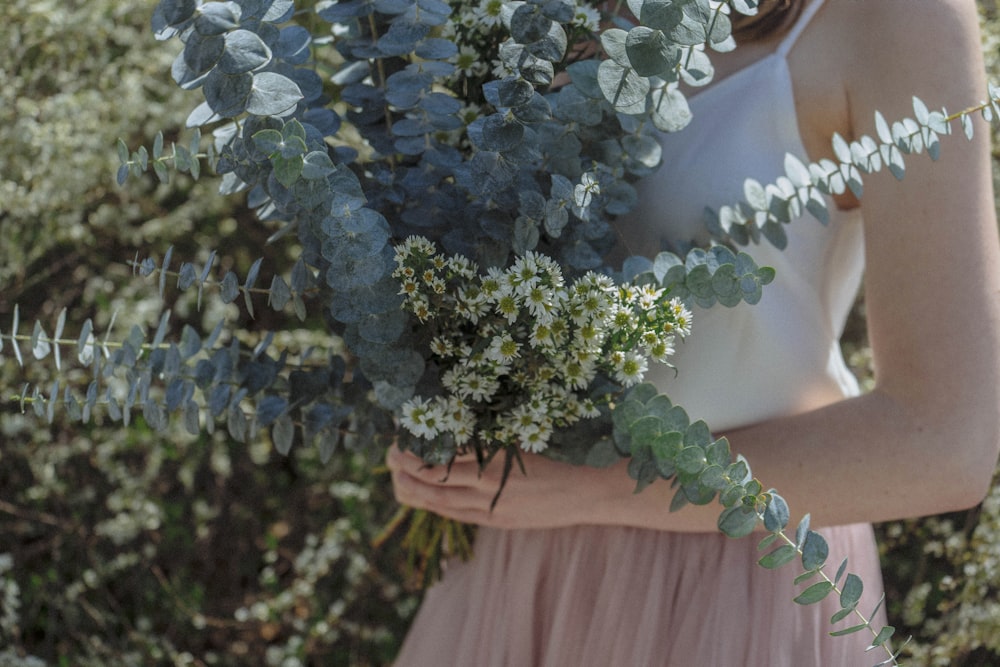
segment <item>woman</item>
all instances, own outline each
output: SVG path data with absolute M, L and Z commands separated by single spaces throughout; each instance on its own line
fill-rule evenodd
M 808 512 L 829 543 L 834 568 L 845 556 L 867 586 L 860 610 L 867 614 L 880 596 L 879 563 L 869 523 L 967 508 L 985 496 L 997 456 L 1000 427 L 1000 267 L 986 127 L 969 146 L 957 138 L 944 140 L 940 162 L 911 156 L 901 183 L 884 174 L 867 177 L 863 198 L 836 197 L 828 227 L 807 219 L 792 222 L 784 252 L 765 244 L 748 249 L 758 262 L 778 271 L 759 305 L 696 312 L 694 336 L 679 347 L 676 379 L 670 370 L 650 378 L 695 417 L 704 419 L 750 461 L 756 478 L 782 492 L 795 512 Z M 488 510 L 500 473 L 496 465 L 480 477 L 474 460 L 458 460 L 446 479 L 411 455 L 393 451 L 388 458 L 399 502 L 482 526 L 472 562 L 451 564 L 442 582 L 429 590 L 397 665 L 638 665 L 853 666 L 881 660 L 863 652 L 872 635 L 829 636 L 836 599 L 805 607 L 792 604 L 794 572 L 757 567 L 756 539 L 732 540 L 717 533 L 718 504 L 667 512 L 673 489 L 658 482 L 636 495 L 622 463 L 610 471 L 568 466 L 535 456 L 526 457 L 527 476 L 512 475 L 495 510 Z M 685 131 L 664 138 L 666 165 L 642 185 L 640 209 L 619 227 L 627 251 L 700 240 L 701 211 L 738 201 L 747 176 L 766 184 L 782 174 L 786 151 L 811 160 L 832 156 L 829 139 L 836 132 L 849 139 L 874 132 L 874 109 L 891 120 L 909 115 L 914 94 L 932 107 L 970 105 L 985 94 L 976 9 L 972 0 L 854 2 L 807 0 L 768 4 L 738 35 L 739 49 L 714 56 L 715 81 L 689 97 L 695 119 Z M 875 390 L 860 396 L 836 345 L 864 267 L 869 334 L 876 368 Z

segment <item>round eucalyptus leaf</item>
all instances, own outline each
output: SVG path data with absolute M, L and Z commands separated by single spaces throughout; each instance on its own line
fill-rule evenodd
M 797 552 L 793 545 L 785 544 L 778 547 L 758 560 L 758 564 L 766 569 L 776 569 L 790 562 L 796 558 Z
M 316 11 L 317 15 L 324 20 L 332 24 L 348 24 L 354 19 L 372 14 L 376 11 L 374 3 L 364 0 L 348 0 L 339 2 L 324 4 L 318 7 Z
M 258 425 L 263 426 L 267 426 L 271 424 L 283 414 L 288 406 L 288 402 L 285 397 L 273 395 L 269 395 L 261 398 L 257 405 L 257 411 L 256 415 Z
M 378 39 L 377 46 L 380 53 L 384 56 L 404 56 L 414 51 L 418 42 L 424 39 L 430 30 L 430 26 L 412 21 L 404 20 L 396 20 L 390 25 L 389 30 Z
M 182 53 L 183 63 L 188 69 L 187 73 L 174 70 L 174 79 L 179 85 L 183 82 L 178 78 L 178 74 L 185 74 L 180 78 L 189 80 L 207 73 L 220 61 L 226 49 L 226 39 L 221 35 L 203 35 L 194 31 L 188 39 Z
M 509 151 L 519 145 L 524 136 L 524 128 L 523 124 L 505 114 L 495 113 L 486 118 L 482 127 L 482 149 L 489 151 Z
M 525 123 L 539 123 L 550 119 L 552 116 L 551 108 L 547 100 L 541 95 L 534 91 L 528 102 L 512 109 L 513 113 L 517 119 Z
M 161 0 L 157 6 L 156 11 L 165 20 L 168 25 L 176 25 L 188 20 L 193 17 L 197 9 L 197 4 L 196 0 Z
M 230 75 L 225 74 L 217 70 L 213 70 L 206 79 L 203 87 L 206 101 L 213 112 L 223 117 L 235 117 L 247 110 L 248 100 L 254 86 L 254 76 L 249 73 Z
M 198 9 L 198 13 L 194 21 L 195 31 L 207 35 L 218 35 L 238 27 L 241 16 L 241 8 L 237 2 L 210 2 L 201 5 Z
M 507 187 L 513 182 L 515 172 L 514 167 L 498 151 L 483 151 L 476 152 L 469 164 L 471 181 L 480 193 L 496 192 Z
M 451 40 L 440 38 L 430 38 L 422 40 L 418 43 L 413 54 L 419 58 L 430 60 L 444 60 L 453 56 L 458 52 L 458 47 Z
M 387 251 L 366 256 L 354 256 L 344 253 L 339 257 L 340 262 L 329 267 L 326 277 L 327 284 L 336 287 L 350 289 L 375 284 L 384 276 L 390 273 L 393 267 L 392 248 L 385 247 Z
M 276 55 L 286 62 L 292 64 L 305 64 L 311 56 L 310 46 L 312 42 L 312 37 L 308 30 L 301 26 L 291 25 L 280 29 L 278 42 L 274 49 Z
M 367 315 L 358 322 L 359 332 L 362 337 L 369 342 L 381 344 L 391 344 L 398 340 L 402 334 L 407 323 L 407 315 L 401 308 L 391 311 Z
M 783 497 L 772 491 L 764 512 L 764 525 L 767 530 L 771 532 L 782 530 L 787 526 L 790 518 L 790 511 L 787 503 Z
M 279 115 L 293 108 L 303 97 L 299 88 L 296 83 L 284 76 L 273 72 L 262 72 L 251 76 L 252 86 L 246 102 L 246 110 L 250 113 L 263 116 L 274 115 Z
M 822 600 L 834 589 L 833 583 L 828 581 L 821 581 L 810 586 L 799 595 L 792 600 L 799 605 L 806 605 L 813 604 Z
M 395 73 L 387 78 L 385 92 L 385 101 L 401 109 L 408 109 L 417 105 L 421 98 L 433 85 L 433 76 L 428 74 L 408 69 Z
M 631 11 L 638 17 L 641 24 L 665 32 L 669 32 L 683 20 L 683 5 L 673 0 L 629 0 L 628 3 Z
M 598 74 L 599 83 L 606 100 L 612 104 L 617 111 L 627 114 L 639 114 L 646 108 L 646 97 L 650 89 L 649 80 L 640 76 L 630 68 L 624 67 L 611 60 L 606 60 L 601 63 Z
M 429 114 L 436 115 L 449 115 L 457 113 L 461 110 L 462 104 L 458 99 L 448 94 L 437 92 L 433 92 L 424 96 L 419 100 L 418 107 Z
M 685 12 L 680 23 L 673 27 L 669 32 L 669 37 L 675 44 L 691 46 L 703 44 L 708 40 L 707 26 L 701 21 L 691 16 Z M 689 6 L 695 3 L 689 3 Z
M 652 109 L 652 120 L 655 127 L 663 132 L 675 132 L 681 130 L 689 124 L 693 116 L 691 112 L 686 98 L 677 87 L 671 85 L 654 90 L 651 95 Z
M 308 179 L 312 180 L 325 178 L 334 172 L 336 168 L 332 160 L 325 151 L 312 151 L 303 157 L 302 177 Z
M 565 31 L 559 24 L 552 22 L 548 33 L 540 39 L 536 41 L 526 45 L 528 52 L 540 59 L 544 61 L 555 62 L 561 61 L 566 52 L 568 43 Z
M 539 5 L 532 3 L 524 3 L 516 8 L 510 20 L 511 35 L 518 43 L 525 44 L 535 42 L 543 38 L 548 34 L 553 22 L 542 13 Z
M 717 523 L 719 530 L 728 536 L 735 538 L 744 537 L 752 533 L 758 524 L 758 517 L 755 511 L 740 503 L 726 509 L 721 513 Z
M 823 566 L 829 554 L 829 546 L 824 537 L 815 531 L 808 530 L 806 534 L 805 539 L 801 547 L 802 555 L 802 565 L 805 571 L 813 571 Z
M 626 39 L 626 51 L 630 66 L 641 76 L 657 76 L 676 65 L 680 62 L 680 50 L 666 39 L 666 35 L 661 31 L 642 26 L 637 26 L 628 32 Z
M 693 50 L 684 56 L 684 66 L 681 72 L 681 76 L 686 83 L 692 86 L 702 86 L 710 83 L 714 75 L 714 67 L 705 51 Z
M 226 33 L 224 39 L 225 48 L 218 61 L 218 67 L 224 74 L 238 74 L 255 70 L 268 63 L 272 57 L 272 52 L 258 35 L 247 30 L 239 29 Z

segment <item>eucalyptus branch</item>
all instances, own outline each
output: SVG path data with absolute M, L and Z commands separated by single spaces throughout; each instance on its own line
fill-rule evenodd
M 164 139 L 162 131 L 156 134 L 151 151 L 141 145 L 137 150 L 130 152 L 124 141 L 120 137 L 117 142 L 117 151 L 120 163 L 117 175 L 117 183 L 122 186 L 130 177 L 137 177 L 143 174 L 151 164 L 156 175 L 162 183 L 169 183 L 169 165 L 179 172 L 188 173 L 196 180 L 201 176 L 201 160 L 206 159 L 210 165 L 214 160 L 214 154 L 210 144 L 208 152 L 200 152 L 201 137 L 200 130 L 195 130 L 188 146 L 172 143 L 170 155 L 164 155 Z
M 640 489 L 657 480 L 671 481 L 677 489 L 669 510 L 678 511 L 688 504 L 706 505 L 716 500 L 724 506 L 718 520 L 718 530 L 731 538 L 747 538 L 762 525 L 770 533 L 759 544 L 760 551 L 779 544 L 757 562 L 764 568 L 775 569 L 798 560 L 805 571 L 794 580 L 797 585 L 817 576 L 822 580 L 809 586 L 793 600 L 799 605 L 815 604 L 833 593 L 838 595 L 841 609 L 830 619 L 833 625 L 853 615 L 862 622 L 830 633 L 835 636 L 850 634 L 868 629 L 873 637 L 871 648 L 883 647 L 889 657 L 879 665 L 895 665 L 898 654 L 887 646 L 895 631 L 891 626 L 876 629 L 871 623 L 882 601 L 866 616 L 857 609 L 864 585 L 858 575 L 846 574 L 846 558 L 832 578 L 824 570 L 830 548 L 821 534 L 810 529 L 808 514 L 798 524 L 794 538 L 786 534 L 790 513 L 786 500 L 773 489 L 768 491 L 752 475 L 749 464 L 742 456 L 732 456 L 727 438 L 714 439 L 704 421 L 691 422 L 684 408 L 673 404 L 652 385 L 638 385 L 630 390 L 613 412 L 613 443 L 619 454 L 629 458 L 628 469 Z
M 158 267 L 152 258 L 139 259 L 138 255 L 127 263 L 137 275 L 145 276 L 157 275 L 160 298 L 164 297 L 167 278 L 174 278 L 178 289 L 182 292 L 197 286 L 197 308 L 201 307 L 203 289 L 207 285 L 218 289 L 223 303 L 233 303 L 242 292 L 248 315 L 255 316 L 252 295 L 267 295 L 269 304 L 274 311 L 282 311 L 290 302 L 299 320 L 304 320 L 307 314 L 304 296 L 316 296 L 320 292 L 315 276 L 300 257 L 293 267 L 289 281 L 275 273 L 268 288 L 256 287 L 263 258 L 255 260 L 242 283 L 236 273 L 229 269 L 219 281 L 208 278 L 216 258 L 216 251 L 212 251 L 200 272 L 195 265 L 184 261 L 176 272 L 169 269 L 174 247 L 169 247 Z
M 1000 88 L 990 83 L 988 90 L 988 99 L 961 111 L 949 114 L 945 109 L 931 110 L 916 96 L 912 102 L 914 114 L 890 124 L 879 111 L 875 112 L 876 139 L 866 134 L 851 143 L 836 133 L 831 142 L 836 160 L 824 159 L 806 165 L 791 153 L 785 156 L 785 175 L 764 186 L 752 178 L 744 182 L 744 200 L 732 205 L 722 206 L 718 212 L 710 212 L 707 222 L 714 236 L 721 242 L 743 245 L 765 238 L 781 250 L 787 241 L 783 227 L 807 211 L 825 225 L 829 217 L 828 205 L 823 195 L 839 195 L 849 191 L 859 198 L 863 193 L 863 175 L 878 172 L 885 166 L 900 181 L 905 175 L 904 155 L 926 153 L 933 161 L 939 157 L 941 136 L 952 134 L 951 122 L 958 120 L 967 139 L 974 137 L 973 115 L 979 114 L 988 123 L 1000 122 Z

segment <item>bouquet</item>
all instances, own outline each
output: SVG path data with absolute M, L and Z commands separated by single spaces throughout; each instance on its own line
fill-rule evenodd
M 614 268 L 604 260 L 616 242 L 610 219 L 629 211 L 637 198 L 632 182 L 654 170 L 662 158 L 655 132 L 681 130 L 691 116 L 679 84 L 702 85 L 711 79 L 710 49 L 731 49 L 729 12 L 753 12 L 752 1 L 633 2 L 628 7 L 638 24 L 623 21 L 614 7 L 582 0 L 449 2 L 441 0 L 326 0 L 300 7 L 290 0 L 160 0 L 152 21 L 157 38 L 182 41 L 170 74 L 180 87 L 202 90 L 204 99 L 186 119 L 195 132 L 190 144 L 167 149 L 160 135 L 150 151 L 120 146 L 120 182 L 151 167 L 162 180 L 174 169 L 199 176 L 203 158 L 222 176 L 221 193 L 243 193 L 277 240 L 293 236 L 300 251 L 289 280 L 276 275 L 266 290 L 270 307 L 304 317 L 310 302 L 322 311 L 331 347 L 296 358 L 272 353 L 273 335 L 263 334 L 250 351 L 225 341 L 218 328 L 206 337 L 188 327 L 170 343 L 168 312 L 149 343 L 137 329 L 121 344 L 99 343 L 88 322 L 75 342 L 81 362 L 92 367 L 93 380 L 81 400 L 67 387 L 24 390 L 20 398 L 44 417 L 60 402 L 86 421 L 99 405 L 127 424 L 135 408 L 158 430 L 177 412 L 193 433 L 220 420 L 238 441 L 267 428 L 278 451 L 287 452 L 297 438 L 318 446 L 325 460 L 339 447 L 376 451 L 392 440 L 435 463 L 446 463 L 460 451 L 474 450 L 484 466 L 502 451 L 508 473 L 522 448 L 580 463 L 604 463 L 625 456 L 639 487 L 661 476 L 676 481 L 679 504 L 710 501 L 720 489 L 735 489 L 724 499 L 739 532 L 751 529 L 763 501 L 744 461 L 733 461 L 726 445 L 641 379 L 649 361 L 667 361 L 675 336 L 688 335 L 691 305 L 754 303 L 774 273 L 723 244 L 692 250 L 685 256 L 630 257 Z M 261 261 L 242 279 L 229 271 L 218 286 L 227 303 L 243 294 L 251 314 Z M 205 288 L 215 255 L 202 268 L 183 261 L 176 274 L 179 289 Z M 159 272 L 161 292 L 171 268 L 169 250 L 161 262 L 136 261 L 141 274 Z M 31 347 L 40 359 L 52 340 L 37 323 Z M 202 150 L 202 126 L 212 126 L 213 138 Z M 14 351 L 20 360 L 15 310 Z

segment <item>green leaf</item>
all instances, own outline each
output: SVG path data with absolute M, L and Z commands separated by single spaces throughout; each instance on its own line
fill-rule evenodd
M 289 187 L 298 180 L 303 171 L 304 162 L 302 156 L 298 155 L 288 158 L 278 155 L 272 158 L 275 178 L 285 187 Z
M 853 608 L 842 608 L 835 613 L 831 618 L 830 624 L 835 624 L 841 621 L 850 615 L 854 613 L 855 609 Z
M 729 482 L 725 475 L 725 470 L 720 466 L 716 464 L 708 464 L 701 472 L 698 477 L 698 483 L 702 486 L 717 492 L 724 490 L 728 487 Z
M 253 134 L 252 140 L 256 148 L 269 156 L 279 152 L 284 140 L 282 133 L 275 129 L 263 129 Z
M 746 536 L 753 532 L 758 523 L 758 517 L 755 511 L 741 504 L 723 510 L 718 520 L 718 527 L 726 536 L 737 538 Z
M 656 417 L 645 415 L 628 425 L 628 432 L 634 442 L 649 444 L 660 436 L 663 431 L 662 425 L 662 421 Z
M 729 443 L 727 439 L 723 437 L 710 444 L 706 449 L 706 458 L 709 464 L 716 465 L 726 468 L 732 463 L 732 458 Z
M 252 82 L 246 101 L 245 110 L 252 114 L 264 116 L 271 115 L 279 115 L 292 109 L 303 97 L 298 85 L 290 79 L 274 72 L 261 72 L 253 75 Z
M 817 576 L 819 572 L 815 570 L 804 572 L 796 577 L 792 582 L 796 585 L 803 583 L 808 580 Z
M 775 532 L 783 529 L 787 526 L 790 516 L 789 508 L 786 501 L 778 494 L 772 491 L 768 502 L 764 512 L 764 523 L 765 527 L 768 531 Z
M 781 536 L 776 533 L 770 533 L 763 537 L 758 544 L 758 550 L 761 551 L 765 550 L 779 540 Z
M 758 564 L 767 569 L 775 569 L 784 565 L 790 562 L 796 558 L 798 552 L 792 545 L 784 544 L 758 560 Z
M 835 583 L 839 582 L 845 571 L 848 564 L 848 559 L 844 558 L 841 564 L 838 568 L 837 572 L 834 578 Z
M 606 60 L 601 63 L 598 72 L 598 82 L 606 100 L 612 104 L 616 111 L 627 114 L 639 114 L 646 108 L 646 97 L 650 89 L 650 83 L 647 79 L 638 75 L 634 70 L 622 66 L 612 60 Z
M 847 577 L 841 589 L 840 602 L 841 606 L 846 609 L 852 609 L 858 605 L 863 591 L 863 583 L 861 579 L 858 575 L 851 573 Z
M 834 589 L 832 582 L 822 581 L 810 586 L 793 600 L 794 602 L 801 605 L 806 605 L 813 604 L 822 600 Z
M 801 549 L 804 543 L 809 530 L 810 522 L 810 514 L 806 513 L 802 518 L 797 526 L 796 535 L 796 540 L 795 540 L 797 548 Z
M 834 637 L 847 635 L 852 634 L 865 629 L 869 627 L 869 625 L 865 623 L 849 627 L 845 629 L 830 632 L 829 634 Z
M 697 475 L 706 467 L 706 461 L 704 451 L 702 448 L 695 446 L 686 446 L 677 454 L 676 461 L 676 466 L 680 471 L 689 475 Z
M 720 493 L 720 502 L 726 507 L 732 507 L 738 503 L 740 503 L 745 495 L 745 491 L 742 485 L 737 483 L 730 483 L 730 486 Z
M 658 76 L 671 69 L 680 62 L 680 49 L 669 41 L 662 31 L 639 25 L 633 28 L 628 33 L 626 39 L 626 51 L 630 65 L 641 77 Z
M 31 338 L 31 342 L 32 354 L 36 360 L 41 360 L 48 356 L 52 349 L 49 337 L 42 327 L 40 322 L 36 320 Z
M 877 633 L 870 646 L 872 648 L 881 646 L 887 642 L 892 637 L 895 632 L 895 628 L 892 626 L 885 626 Z
M 802 564 L 804 569 L 808 571 L 817 570 L 824 564 L 829 553 L 829 547 L 825 539 L 820 534 L 813 531 L 808 531 L 803 544 L 801 548 L 802 552 Z

